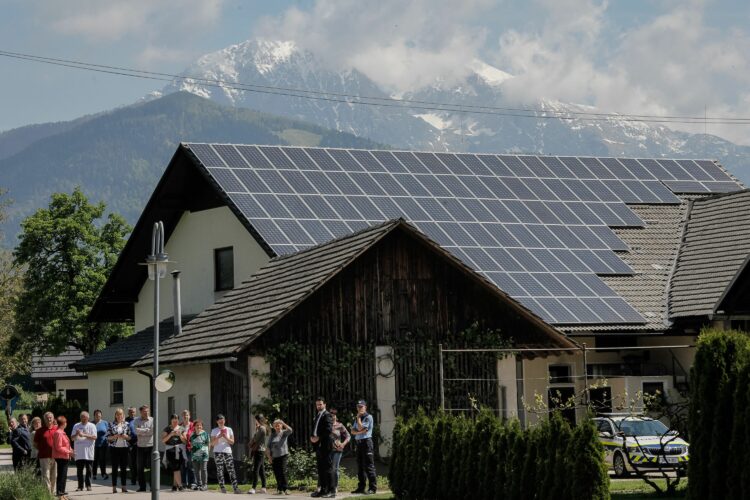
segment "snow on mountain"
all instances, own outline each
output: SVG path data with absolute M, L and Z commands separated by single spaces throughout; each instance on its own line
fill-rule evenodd
M 750 182 L 750 148 L 736 145 L 717 137 L 674 131 L 662 125 L 628 120 L 624 117 L 611 116 L 598 120 L 584 120 L 575 113 L 597 112 L 594 107 L 543 99 L 522 106 L 508 102 L 503 93 L 503 84 L 513 76 L 483 61 L 473 60 L 467 63 L 467 77 L 455 84 L 439 79 L 424 88 L 395 95 L 355 69 L 333 69 L 326 66 L 319 58 L 290 41 L 252 39 L 201 57 L 182 73 L 188 80 L 175 80 L 164 89 L 164 93 L 185 90 L 221 103 L 296 118 L 405 149 L 470 151 L 475 152 L 522 152 L 544 154 L 717 158 L 746 182 Z M 482 113 L 451 110 L 451 105 L 496 108 L 524 108 L 538 111 L 533 118 L 519 116 L 527 113 L 496 109 L 482 109 Z M 371 102 L 388 102 L 389 106 L 364 105 L 347 102 L 346 96 L 369 97 Z M 378 99 L 395 97 L 408 101 L 402 106 Z M 229 85 L 212 86 L 202 79 L 225 82 Z M 548 117 L 561 113 L 570 117 L 564 120 Z M 309 99 L 310 95 L 326 99 Z

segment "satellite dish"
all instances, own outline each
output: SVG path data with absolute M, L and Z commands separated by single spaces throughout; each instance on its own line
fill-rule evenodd
M 173 386 L 175 382 L 175 376 L 173 372 L 169 370 L 164 370 L 154 379 L 154 386 L 158 392 L 166 392 L 170 390 Z

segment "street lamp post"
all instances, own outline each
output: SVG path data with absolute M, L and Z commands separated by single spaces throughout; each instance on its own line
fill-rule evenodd
M 158 442 L 158 419 L 159 413 L 158 406 L 157 378 L 159 374 L 159 326 L 160 312 L 159 307 L 160 279 L 166 277 L 168 259 L 164 249 L 164 226 L 162 221 L 154 223 L 152 234 L 152 244 L 151 253 L 147 258 L 148 273 L 149 279 L 155 281 L 154 294 L 154 334 L 152 391 L 153 411 L 153 443 L 151 473 L 151 500 L 158 500 L 160 485 L 160 458 Z

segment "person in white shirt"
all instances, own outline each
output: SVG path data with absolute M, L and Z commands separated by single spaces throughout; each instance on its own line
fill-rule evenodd
M 84 411 L 80 415 L 80 422 L 74 425 L 71 432 L 71 436 L 74 446 L 78 485 L 77 491 L 83 491 L 85 485 L 87 491 L 91 491 L 91 482 L 92 468 L 95 452 L 95 441 L 97 437 L 97 430 L 95 425 L 90 421 L 88 412 Z
M 234 493 L 238 494 L 241 493 L 238 486 L 231 446 L 234 444 L 234 437 L 232 429 L 225 425 L 225 418 L 223 414 L 217 414 L 216 419 L 217 427 L 211 430 L 211 445 L 213 448 L 217 476 L 220 488 L 222 493 L 226 493 L 224 473 L 224 469 L 228 472 Z

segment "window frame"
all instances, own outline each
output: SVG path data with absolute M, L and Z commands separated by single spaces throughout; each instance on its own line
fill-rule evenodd
M 214 248 L 214 292 L 220 292 L 230 290 L 234 288 L 234 257 L 233 246 L 224 246 L 226 247 Z M 220 255 L 227 251 L 231 253 L 231 261 L 232 265 L 231 272 L 231 283 L 228 287 L 220 283 Z
M 189 394 L 188 397 L 188 409 L 190 412 L 191 418 L 192 420 L 196 420 L 198 418 L 197 413 L 197 398 L 196 394 Z
M 124 402 L 124 381 L 121 379 L 110 379 L 110 406 L 122 406 Z M 118 381 L 120 385 L 120 390 L 116 392 L 114 386 Z M 118 402 L 115 398 L 115 394 L 119 394 L 120 397 Z

